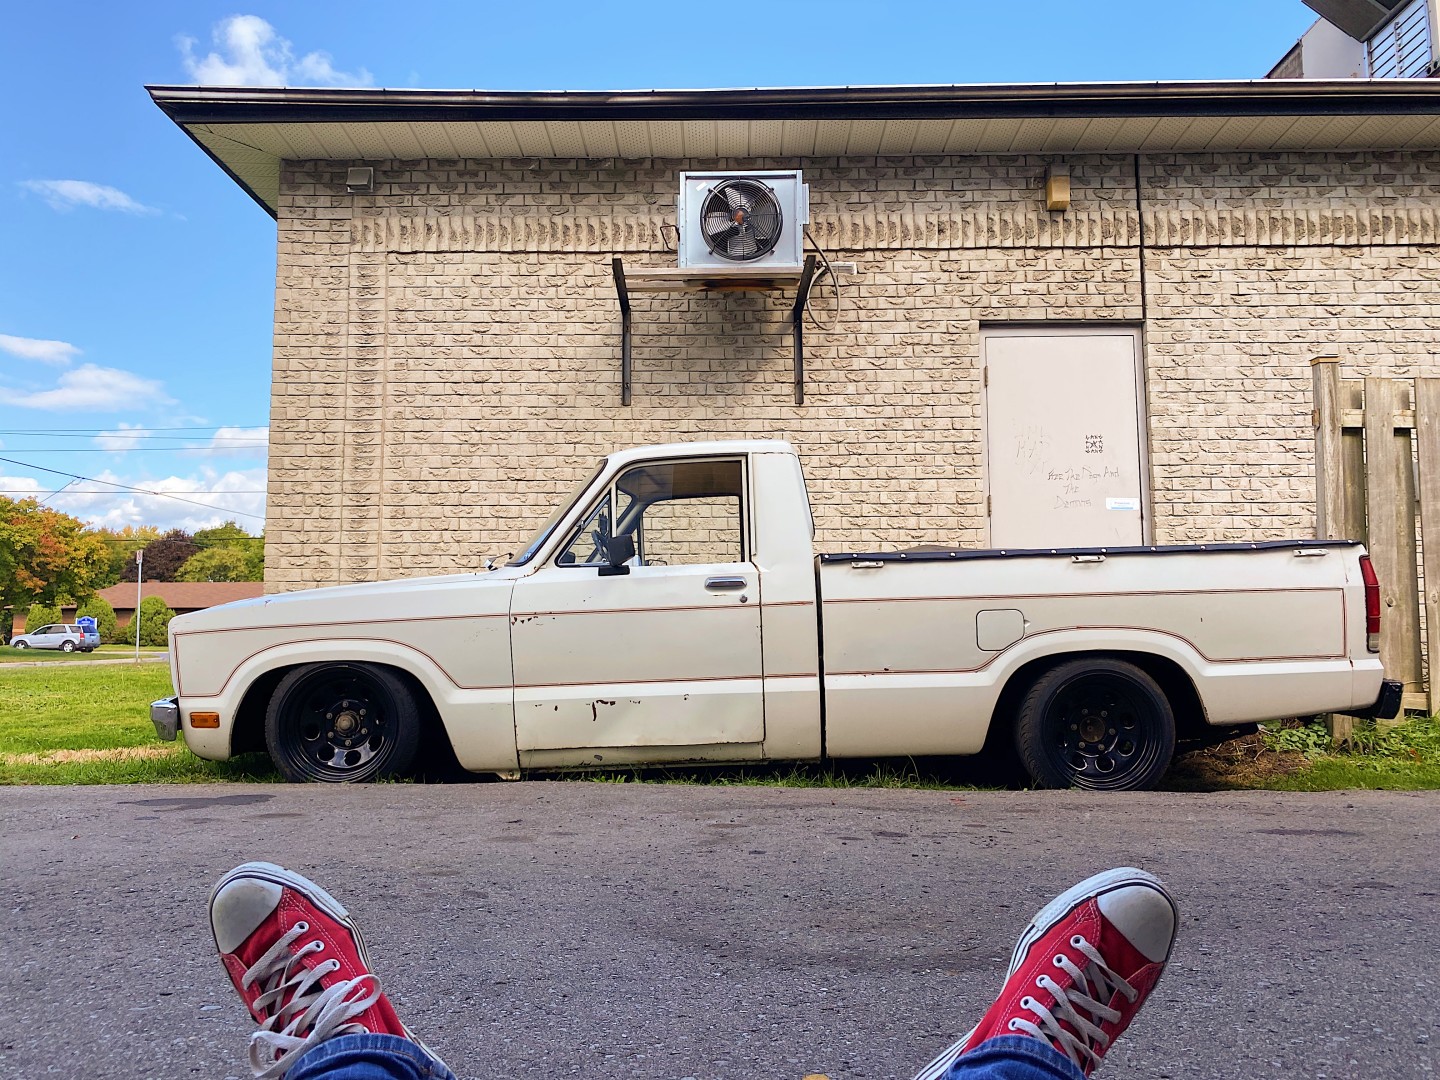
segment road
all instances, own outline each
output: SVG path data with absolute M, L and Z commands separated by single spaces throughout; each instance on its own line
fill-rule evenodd
M 465 1077 L 786 1078 L 905 1077 L 972 1022 L 993 997 L 1015 936 L 1045 899 L 1097 869 L 1133 862 L 1165 877 L 1182 907 L 1181 935 L 1168 975 L 1099 1074 L 1105 1077 L 1430 1077 L 1439 1069 L 1440 793 L 1082 795 L 1067 793 L 810 790 L 530 782 L 437 786 L 0 788 L 0 883 L 5 895 L 0 973 L 0 1076 L 113 1078 L 244 1077 L 247 1021 L 214 956 L 205 915 L 210 883 L 234 863 L 263 856 L 309 874 L 339 896 L 362 924 L 377 968 L 403 1017 Z

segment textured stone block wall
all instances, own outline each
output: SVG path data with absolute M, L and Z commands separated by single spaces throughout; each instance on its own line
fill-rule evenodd
M 812 487 L 819 545 L 827 549 L 985 543 L 980 359 L 981 327 L 1044 320 L 1144 324 L 1154 530 L 1158 542 L 1302 536 L 1314 529 L 1308 359 L 1339 349 L 1351 374 L 1434 372 L 1431 357 L 1440 310 L 1440 237 L 1433 155 L 1148 156 L 1139 163 L 1144 249 L 1132 157 L 1072 157 L 1073 210 L 1047 214 L 1040 199 L 1046 158 L 1025 157 L 653 162 L 379 162 L 374 196 L 345 195 L 342 162 L 290 162 L 283 177 L 277 299 L 267 580 L 273 589 L 474 568 L 481 556 L 512 552 L 606 450 L 637 443 L 717 437 L 786 437 L 798 446 Z M 608 262 L 619 253 L 629 266 L 674 266 L 666 241 L 681 169 L 799 168 L 811 186 L 812 233 L 832 258 L 858 263 L 836 302 L 829 285 L 815 292 L 806 340 L 806 404 L 792 402 L 788 295 L 690 294 L 634 296 L 634 405 L 619 405 L 619 315 Z

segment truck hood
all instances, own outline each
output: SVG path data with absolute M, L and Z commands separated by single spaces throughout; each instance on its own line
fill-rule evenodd
M 236 629 L 327 624 L 367 623 L 382 620 L 508 614 L 512 584 L 525 572 L 519 568 L 502 568 L 488 572 L 404 579 L 328 587 L 277 594 L 237 601 L 178 616 L 171 623 L 171 634 L 218 629 Z

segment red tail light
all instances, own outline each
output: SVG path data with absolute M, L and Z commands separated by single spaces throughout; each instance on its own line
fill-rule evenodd
M 1366 619 L 1367 649 L 1371 652 L 1377 653 L 1381 650 L 1379 641 L 1381 612 L 1380 585 L 1369 555 L 1361 555 L 1360 566 L 1364 588 Z

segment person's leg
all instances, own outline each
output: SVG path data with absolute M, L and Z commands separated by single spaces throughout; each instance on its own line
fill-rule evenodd
M 287 1080 L 454 1080 L 452 1073 L 418 1043 L 392 1035 L 376 1034 L 341 1035 L 319 1044 L 305 1052 L 285 1075 Z
M 312 881 L 273 864 L 256 862 L 239 866 L 222 877 L 210 895 L 211 927 L 223 967 L 259 1026 L 250 1041 L 250 1060 L 255 1076 L 267 1080 L 286 1077 L 295 1080 L 455 1080 L 451 1071 L 402 1024 L 371 971 L 362 936 L 342 905 Z
M 1137 869 L 1121 868 L 1101 873 L 1071 888 L 1042 909 L 1018 940 L 1001 994 L 975 1027 L 918 1073 L 915 1080 L 1083 1080 L 1097 1067 L 1114 1039 L 1125 1030 L 1159 979 L 1170 954 L 1178 924 L 1174 901 L 1157 878 Z

